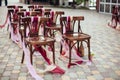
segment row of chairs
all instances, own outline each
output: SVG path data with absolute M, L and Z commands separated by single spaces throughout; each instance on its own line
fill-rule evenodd
M 12 27 L 17 29 L 16 25 L 18 24 L 19 30 L 20 35 L 21 33 L 21 38 L 22 42 L 24 39 L 22 39 L 27 37 L 26 34 L 26 30 L 28 26 L 29 28 L 30 33 L 29 31 L 30 35 L 30 37 L 33 36 L 39 35 L 35 33 L 39 33 L 37 32 L 33 32 L 31 29 L 34 27 L 30 24 L 32 24 L 31 21 L 32 21 L 32 17 L 41 17 L 40 20 L 41 21 L 37 23 L 39 23 L 38 27 L 37 25 L 36 28 L 39 27 L 45 23 L 43 22 L 49 22 L 52 20 L 50 19 L 51 13 L 51 9 L 44 9 L 44 14 L 43 16 L 42 13 L 43 15 L 42 11 L 43 9 L 39 8 L 35 8 L 34 11 L 30 11 L 29 14 L 30 15 L 25 15 L 26 12 L 28 14 L 25 9 L 21 9 L 24 7 L 20 6 L 17 6 L 17 10 L 16 12 L 16 7 L 12 6 L 8 6 L 8 13 L 10 17 L 9 17 Z M 52 22 L 49 27 L 45 27 L 47 32 L 48 31 L 51 29 L 53 30 L 54 29 L 58 29 L 60 28 L 56 28 L 56 22 L 55 24 L 56 21 Z M 65 13 L 62 11 L 56 11 L 55 14 L 55 21 L 57 19 L 57 17 L 62 15 Z M 24 30 L 21 30 L 21 27 L 24 27 Z M 23 54 L 23 58 L 24 58 L 24 52 Z M 31 59 L 31 64 L 32 62 L 32 57 Z M 31 8 L 29 5 L 28 8 Z M 32 10 L 34 9 L 30 9 L 28 10 Z M 22 63 L 23 61 L 23 60 L 22 58 Z M 13 30 L 15 30 L 14 28 Z M 49 28 L 50 27 L 52 28 Z
M 91 36 L 87 34 L 83 33 L 82 29 L 81 28 L 80 22 L 83 20 L 84 20 L 84 16 L 78 16 L 68 17 L 62 16 L 65 14 L 64 11 L 56 11 L 54 14 L 53 11 L 51 9 L 43 9 L 43 6 L 28 6 L 29 10 L 31 13 L 31 15 L 25 16 L 25 14 L 26 10 L 21 8 L 24 8 L 21 6 L 17 6 L 17 8 L 20 8 L 18 12 L 15 13 L 15 7 L 8 6 L 8 12 L 10 21 L 13 27 L 14 28 L 15 28 L 14 26 L 18 24 L 20 35 L 21 33 L 21 38 L 22 42 L 24 40 L 26 44 L 29 48 L 31 53 L 30 52 L 30 57 L 31 63 L 32 65 L 32 56 L 34 52 L 32 51 L 34 51 L 32 47 L 34 46 L 35 50 L 36 49 L 42 45 L 47 45 L 51 46 L 53 54 L 53 62 L 55 65 L 55 55 L 54 51 L 55 49 L 54 45 L 55 41 L 54 36 L 55 38 L 55 32 L 57 31 L 61 32 L 63 38 L 65 39 L 69 46 L 69 62 L 68 66 L 69 68 L 72 64 L 71 59 L 71 51 L 74 45 L 75 47 L 77 43 L 78 52 L 79 51 L 80 43 L 84 42 L 83 41 L 87 43 L 88 49 L 88 57 L 90 61 L 90 40 Z M 43 36 L 39 39 L 39 34 L 40 32 Z M 22 63 L 23 63 L 24 58 L 24 54 L 23 52 Z M 60 24 L 58 26 L 57 23 L 57 19 L 58 19 Z M 62 51 L 62 47 L 61 45 L 60 54 Z M 78 29 L 75 33 L 75 29 L 77 27 Z M 22 29 L 21 30 L 21 25 L 24 28 Z M 14 16 L 18 17 L 16 18 L 16 20 Z M 43 11 L 44 10 L 44 14 L 42 13 Z M 43 58 L 46 59 L 46 56 Z M 52 43 L 52 47 L 51 45 Z M 61 17 L 58 17 L 59 16 Z M 27 32 L 28 31 L 30 32 Z

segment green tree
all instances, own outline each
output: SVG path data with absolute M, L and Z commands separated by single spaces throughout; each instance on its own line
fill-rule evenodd
M 78 5 L 84 3 L 84 7 L 86 7 L 86 3 L 90 0 L 76 0 L 76 1 Z

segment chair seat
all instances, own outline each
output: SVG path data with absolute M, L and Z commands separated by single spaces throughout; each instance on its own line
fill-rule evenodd
M 64 38 L 72 41 L 77 40 L 82 41 L 86 39 L 90 39 L 92 37 L 90 35 L 83 33 L 73 33 L 69 34 L 63 34 L 63 36 Z
M 25 42 L 26 42 L 32 45 L 45 45 L 51 42 L 55 42 L 55 40 L 53 38 L 40 36 L 41 37 L 29 37 L 25 38 Z
M 48 37 L 40 36 L 38 37 L 28 37 L 24 39 L 26 44 L 30 46 L 28 46 L 30 51 L 30 56 L 31 64 L 33 64 L 32 60 L 32 56 L 34 52 L 34 49 L 33 51 L 32 46 L 34 46 L 36 50 L 38 50 L 40 52 L 42 51 L 38 48 L 41 46 L 44 45 L 42 46 L 47 45 L 51 45 L 51 47 L 53 54 L 53 62 L 55 65 L 55 54 L 54 47 L 55 39 Z M 46 60 L 47 57 L 45 56 L 46 54 L 45 52 L 45 55 L 43 56 Z M 50 63 L 48 59 L 47 58 L 46 62 L 47 60 L 49 65 Z M 43 53 L 44 52 L 41 53 L 42 55 Z M 37 47 L 36 48 L 36 46 L 37 46 Z M 22 59 L 22 61 L 23 61 L 23 60 Z M 39 47 L 38 47 L 38 46 L 39 46 Z
M 77 48 L 79 52 L 79 42 L 81 42 L 85 41 L 88 47 L 88 57 L 90 61 L 90 54 L 91 56 L 90 49 L 90 40 L 91 36 L 87 34 L 83 33 L 71 33 L 69 34 L 63 34 L 63 38 L 68 41 L 69 49 L 70 47 L 69 52 L 69 61 L 68 68 L 71 68 L 69 67 L 76 64 L 71 63 L 71 58 L 73 45 L 74 47 L 76 43 L 77 44 Z M 74 43 L 74 41 L 75 41 L 75 42 Z

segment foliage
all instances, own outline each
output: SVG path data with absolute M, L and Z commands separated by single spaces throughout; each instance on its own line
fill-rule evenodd
M 80 4 L 84 2 L 84 0 L 76 0 L 77 4 Z
M 88 0 L 76 0 L 77 4 L 85 3 L 86 1 L 90 1 Z

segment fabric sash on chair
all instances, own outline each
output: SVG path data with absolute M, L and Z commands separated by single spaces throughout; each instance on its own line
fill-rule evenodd
M 53 20 L 54 22 L 55 12 L 54 11 L 50 11 L 50 19 L 48 23 L 47 21 L 47 26 L 49 27 L 54 23 Z
M 30 16 L 30 11 L 26 12 L 24 12 L 24 16 Z
M 63 28 L 63 33 L 67 33 L 67 32 L 71 31 L 72 24 L 71 26 L 72 22 L 71 24 L 71 17 L 69 15 L 67 18 L 67 22 L 65 26 Z
M 39 21 L 37 16 L 33 16 L 35 17 L 30 17 L 32 18 L 31 23 L 32 24 L 31 29 L 32 31 L 30 32 L 34 33 L 38 33 L 38 21 Z

